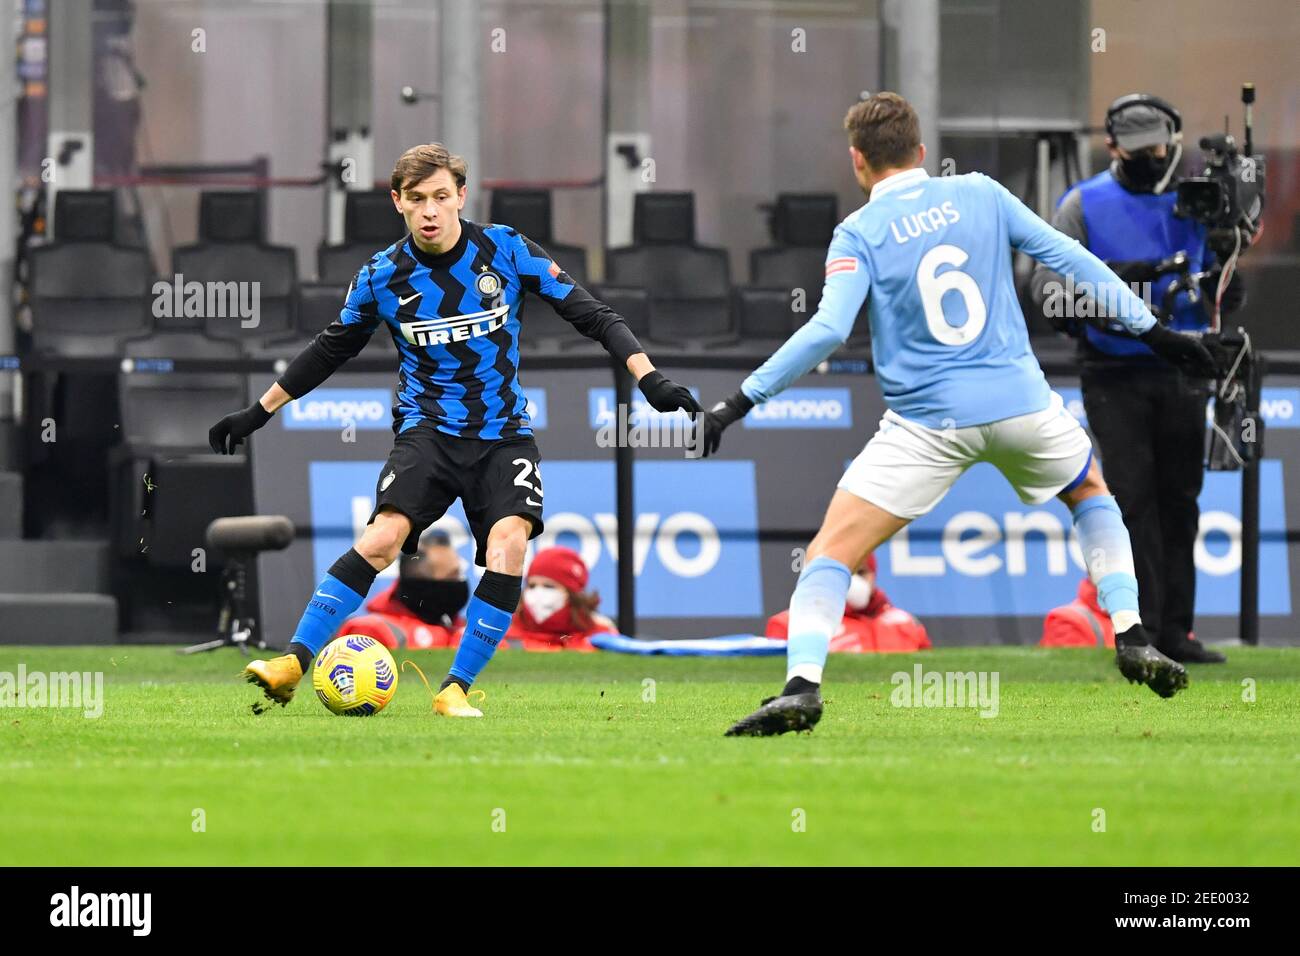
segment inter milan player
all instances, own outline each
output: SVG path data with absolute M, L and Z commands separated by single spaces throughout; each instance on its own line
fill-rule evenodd
M 1087 568 L 1116 631 L 1117 663 L 1124 676 L 1168 698 L 1188 683 L 1185 669 L 1150 646 L 1138 612 L 1138 592 L 1128 534 L 1092 453 L 1089 437 L 1049 386 L 1032 352 L 1014 288 L 1010 250 L 1014 248 L 1105 293 L 1098 300 L 1117 304 L 1113 318 L 1157 352 L 1190 372 L 1213 377 L 1213 362 L 1200 340 L 1161 327 L 1141 301 L 1099 259 L 1031 213 L 1001 185 L 980 174 L 928 178 L 916 113 L 898 94 L 880 93 L 852 106 L 846 118 L 854 174 L 869 201 L 838 225 L 828 250 L 823 296 L 817 313 L 731 396 L 706 413 L 702 434 L 705 454 L 716 451 L 724 428 L 822 362 L 846 340 L 863 301 L 867 299 L 875 369 L 887 408 L 879 429 L 843 475 L 802 570 L 790 606 L 787 681 L 782 692 L 728 730 L 730 735 L 768 735 L 813 728 L 823 712 L 820 690 L 830 635 L 839 627 L 852 570 L 885 540 L 934 507 L 969 466 L 984 460 L 998 467 L 1025 503 L 1042 504 L 1057 496 L 1070 508 Z
M 392 198 L 410 233 L 366 262 L 353 280 L 340 315 L 301 352 L 258 402 L 219 421 L 209 432 L 213 451 L 229 453 L 285 404 L 310 392 L 361 350 L 373 332 L 386 324 L 401 356 L 394 410 L 395 446 L 377 481 L 375 509 L 360 540 L 334 563 L 314 591 L 284 656 L 250 663 L 244 674 L 274 702 L 287 704 L 309 663 L 346 617 L 359 607 L 376 576 L 402 553 L 415 554 L 421 533 L 460 497 L 477 546 L 476 564 L 486 568 L 464 613 L 467 624 L 453 664 L 434 702 L 439 715 L 482 717 L 466 696 L 509 626 L 520 599 L 526 542 L 543 531 L 543 491 L 538 454 L 519 380 L 519 309 L 525 291 L 538 295 L 585 336 L 598 341 L 634 375 L 649 405 L 660 411 L 702 411 L 688 390 L 657 372 L 623 319 L 576 284 L 538 245 L 507 226 L 479 224 L 459 218 L 466 199 L 466 162 L 437 143 L 407 149 L 391 176 Z

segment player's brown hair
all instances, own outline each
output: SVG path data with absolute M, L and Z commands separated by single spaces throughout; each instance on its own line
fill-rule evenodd
M 844 128 L 848 133 L 851 145 L 860 151 L 874 171 L 903 166 L 913 161 L 920 143 L 919 121 L 916 112 L 906 99 L 894 92 L 880 92 L 854 104 L 845 115 Z
M 400 194 L 405 188 L 418 184 L 440 169 L 448 169 L 454 177 L 458 188 L 465 186 L 467 173 L 467 164 L 464 158 L 452 153 L 441 143 L 429 143 L 408 148 L 399 158 L 393 170 L 390 182 L 392 190 Z

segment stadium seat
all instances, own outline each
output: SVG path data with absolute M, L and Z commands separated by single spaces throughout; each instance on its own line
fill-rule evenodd
M 297 326 L 295 340 L 305 343 L 339 317 L 348 290 L 346 286 L 318 283 L 301 283 L 298 288 Z M 382 323 L 373 335 L 365 351 L 371 355 L 376 348 L 395 354 L 396 350 L 386 324 Z
M 318 250 L 318 280 L 322 283 L 348 285 L 362 266 L 375 254 L 402 238 L 406 231 L 404 222 L 394 208 L 390 192 L 386 190 L 348 192 L 345 202 L 344 227 L 344 243 L 333 246 L 322 244 Z
M 775 244 L 787 248 L 817 248 L 824 251 L 830 242 L 834 231 L 839 222 L 837 196 L 832 193 L 782 193 L 777 196 L 770 220 L 770 228 Z
M 159 373 L 122 374 L 120 385 L 123 444 L 115 450 L 112 513 L 117 554 L 128 556 L 142 553 L 151 565 L 173 567 L 190 565 L 193 548 L 202 546 L 207 523 L 218 517 L 251 512 L 251 484 L 246 455 L 218 456 L 207 448 L 207 429 L 224 415 L 248 404 L 246 376 L 238 372 Z M 126 358 L 225 359 L 241 357 L 241 350 L 235 342 L 212 340 L 198 333 L 172 332 L 126 343 Z
M 110 191 L 60 190 L 55 199 L 55 240 L 30 251 L 27 291 L 32 327 L 31 346 L 36 353 L 55 358 L 84 358 L 116 355 L 126 339 L 148 333 L 154 324 L 149 306 L 153 268 L 147 251 L 118 244 L 115 229 L 115 195 Z M 28 430 L 26 453 L 29 466 L 38 470 L 30 500 L 42 528 L 52 528 L 66 521 L 68 527 L 85 527 L 88 522 L 102 521 L 108 504 L 102 477 L 116 432 L 117 383 L 114 375 L 83 372 L 32 373 L 24 377 L 27 418 L 33 423 L 52 422 L 57 429 L 55 442 L 40 438 L 41 428 Z
M 770 351 L 775 349 L 790 336 L 806 316 L 793 311 L 791 295 L 787 289 L 770 289 L 747 287 L 739 287 L 734 292 L 734 304 L 741 340 L 756 349 Z
M 38 352 L 65 357 L 90 357 L 116 353 L 123 340 L 149 333 L 153 322 L 149 305 L 154 270 L 146 250 L 115 243 L 113 192 L 61 190 L 55 202 L 56 241 L 30 251 L 29 300 L 31 310 L 33 345 Z
M 634 245 L 609 251 L 607 259 L 607 285 L 602 291 L 607 297 L 613 288 L 624 287 L 646 290 L 648 305 L 645 335 L 653 341 L 680 348 L 697 349 L 736 341 L 730 314 L 730 288 L 728 256 L 725 249 L 699 246 L 695 242 L 693 193 L 641 193 L 635 197 L 633 225 Z
M 297 279 L 296 252 L 290 247 L 268 245 L 263 238 L 265 230 L 262 193 L 248 192 L 204 192 L 200 198 L 199 243 L 175 249 L 172 267 L 184 283 L 199 282 L 205 284 L 205 305 L 203 318 L 173 317 L 159 320 L 158 327 L 165 330 L 201 329 L 212 338 L 240 342 L 247 350 L 292 332 L 293 289 Z M 236 310 L 242 304 L 249 305 L 253 290 L 243 284 L 256 282 L 257 325 L 248 328 Z
M 489 217 L 492 223 L 510 226 L 540 245 L 575 282 L 586 287 L 588 276 L 586 251 L 578 246 L 556 242 L 553 237 L 551 193 L 543 189 L 497 189 L 492 192 Z M 530 297 L 525 297 L 520 309 L 520 318 L 523 325 L 520 347 L 527 354 L 551 354 L 562 351 L 585 350 L 596 344 L 576 331 L 546 306 L 529 304 Z
M 313 337 L 339 317 L 348 291 L 346 286 L 322 283 L 300 283 L 297 289 L 298 303 L 296 311 L 296 337 L 309 342 Z
M 695 226 L 694 197 L 692 192 L 646 192 L 637 194 L 634 198 L 633 225 L 633 245 L 680 245 L 693 246 L 695 242 Z
M 586 250 L 581 247 L 556 241 L 552 229 L 552 198 L 549 189 L 496 189 L 492 194 L 489 216 L 491 222 L 511 226 L 528 238 L 541 245 L 560 267 L 580 285 L 586 286 L 589 276 Z
M 644 288 L 636 288 L 607 285 L 600 288 L 600 299 L 614 311 L 621 315 L 633 333 L 639 336 L 648 334 L 650 307 L 650 295 Z
M 768 223 L 775 244 L 750 252 L 750 284 L 737 290 L 736 300 L 738 326 L 745 341 L 771 343 L 774 337 L 784 339 L 815 313 L 821 299 L 827 250 L 838 221 L 837 197 L 833 194 L 782 193 L 778 195 Z M 858 351 L 869 342 L 865 304 L 856 321 L 847 348 Z M 803 308 L 800 312 L 795 306 L 800 300 Z M 787 318 L 781 321 L 782 310 Z

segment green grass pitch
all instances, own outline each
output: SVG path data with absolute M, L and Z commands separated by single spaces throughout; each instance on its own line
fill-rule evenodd
M 256 692 L 235 679 L 243 660 L 233 649 L 187 659 L 166 648 L 120 646 L 109 648 L 0 648 L 0 672 L 104 671 L 104 711 L 98 720 L 68 709 L 0 707 L 0 864 L 441 865 L 538 864 L 1100 864 L 1295 864 L 1300 857 L 1300 651 L 1234 648 L 1227 666 L 1194 668 L 1191 688 L 1168 702 L 1122 680 L 1106 652 L 1000 648 L 935 651 L 917 656 L 832 657 L 824 719 L 814 734 L 764 739 L 724 739 L 723 730 L 780 684 L 782 659 L 698 659 L 502 652 L 479 683 L 487 693 L 483 721 L 435 717 L 425 688 L 407 668 L 390 707 L 371 719 L 343 719 L 325 712 L 306 683 L 291 706 L 254 717 L 248 710 Z M 975 709 L 894 707 L 890 676 L 920 663 L 929 671 L 987 671 L 999 674 L 999 714 L 983 719 Z M 435 684 L 449 662 L 450 652 L 411 653 Z

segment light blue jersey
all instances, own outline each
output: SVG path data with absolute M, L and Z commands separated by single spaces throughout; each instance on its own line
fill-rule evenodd
M 1045 409 L 1050 402 L 1050 389 L 1030 347 L 1026 326 L 1014 288 L 1011 249 L 1022 251 L 1058 272 L 1101 291 L 1097 298 L 1118 305 L 1109 312 L 1135 334 L 1151 328 L 1156 320 L 1137 296 L 1093 254 L 1040 219 L 1000 184 L 981 174 L 931 178 L 920 167 L 877 182 L 869 201 L 837 226 L 828 251 L 823 295 L 817 313 L 741 385 L 746 396 L 757 403 L 768 400 L 825 359 L 847 339 L 863 302 L 867 298 L 874 366 L 887 406 L 902 417 L 938 429 L 980 425 Z

